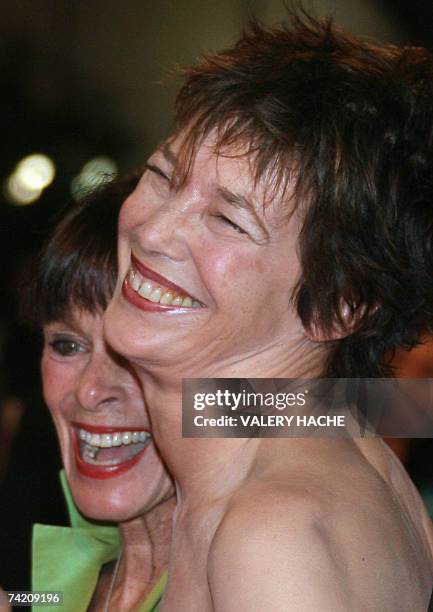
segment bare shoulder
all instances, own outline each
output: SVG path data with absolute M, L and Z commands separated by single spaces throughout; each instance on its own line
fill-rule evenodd
M 347 583 L 344 578 L 345 574 L 344 560 L 338 553 L 331 523 L 326 522 L 331 510 L 325 495 L 294 486 L 269 485 L 255 488 L 238 497 L 229 509 L 215 534 L 209 553 L 208 574 L 215 610 L 262 610 L 268 608 L 275 610 L 286 610 L 290 601 L 290 610 L 320 610 L 348 611 L 350 601 Z
M 428 576 L 424 587 L 410 587 L 420 578 L 416 573 L 416 560 L 410 549 L 400 542 L 398 531 L 394 532 L 389 517 L 379 511 L 372 515 L 373 508 L 367 503 L 354 506 L 352 497 L 346 498 L 344 492 L 307 480 L 307 484 L 300 485 L 275 483 L 258 485 L 245 490 L 233 500 L 214 535 L 209 551 L 208 564 L 208 576 L 215 612 L 247 609 L 252 612 L 265 609 L 284 610 L 302 611 L 317 610 L 341 612 L 375 609 L 392 610 L 422 609 L 426 599 Z

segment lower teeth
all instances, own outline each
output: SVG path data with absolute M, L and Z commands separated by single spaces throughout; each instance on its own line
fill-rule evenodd
M 96 460 L 101 451 L 106 451 L 107 449 L 92 446 L 84 442 L 81 442 L 80 447 L 80 453 L 82 458 L 86 463 L 103 466 L 119 465 L 132 458 L 143 450 L 150 442 L 150 438 L 145 442 L 131 443 L 128 447 L 129 452 L 127 458 L 124 457 L 120 458 L 112 458 L 104 461 Z M 122 447 L 112 447 L 111 451 L 115 452 Z
M 82 453 L 82 456 L 84 460 L 91 460 L 88 462 L 92 462 L 95 459 L 99 449 L 86 445 Z

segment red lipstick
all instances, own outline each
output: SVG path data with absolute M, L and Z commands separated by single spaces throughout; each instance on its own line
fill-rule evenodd
M 127 460 L 121 463 L 113 465 L 98 465 L 85 462 L 82 458 L 80 452 L 80 442 L 78 436 L 78 428 L 81 428 L 92 433 L 108 433 L 126 431 L 149 431 L 143 428 L 134 428 L 120 427 L 116 428 L 101 426 L 95 426 L 78 423 L 73 423 L 74 427 L 73 438 L 75 457 L 77 468 L 80 474 L 87 477 L 102 480 L 122 475 L 138 463 L 147 449 L 149 444 L 144 447 L 141 451 Z

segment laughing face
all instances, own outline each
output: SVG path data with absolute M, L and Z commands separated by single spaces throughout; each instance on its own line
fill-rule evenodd
M 44 348 L 42 360 L 42 374 L 45 399 L 54 421 L 60 442 L 63 462 L 75 501 L 82 512 L 92 518 L 120 522 L 134 518 L 150 510 L 171 494 L 171 484 L 153 443 L 145 410 L 141 386 L 127 363 L 107 347 L 102 335 L 102 317 L 74 309 L 70 322 L 55 322 L 44 326 Z
M 176 184 L 176 171 L 180 139 L 165 144 L 152 155 L 137 187 L 124 204 L 120 215 L 119 258 L 120 281 L 106 315 L 106 333 L 109 343 L 138 366 L 172 368 L 184 375 L 208 376 L 241 371 L 236 367 L 241 363 L 248 364 L 252 356 L 284 354 L 288 346 L 305 342 L 305 333 L 291 303 L 292 293 L 300 274 L 297 244 L 300 228 L 298 214 L 288 215 L 288 207 L 276 199 L 264 206 L 265 190 L 254 182 L 248 157 L 240 155 L 216 155 L 210 140 L 198 149 L 192 171 L 183 185 Z

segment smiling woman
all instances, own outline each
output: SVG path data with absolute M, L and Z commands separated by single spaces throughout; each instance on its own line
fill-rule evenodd
M 66 471 L 77 502 L 87 515 L 102 518 L 118 520 L 119 504 L 130 504 L 138 497 L 135 492 L 126 496 L 114 491 L 111 482 L 107 491 L 110 497 L 106 504 L 101 504 L 101 497 L 90 496 L 84 487 L 91 485 L 92 481 L 80 480 L 81 475 L 96 479 L 107 479 L 126 473 L 140 461 L 151 440 L 148 421 L 144 413 L 141 387 L 126 363 L 111 353 L 104 343 L 101 316 L 73 310 L 70 321 L 54 322 L 44 325 L 44 349 L 42 361 L 42 375 L 45 399 L 52 412 L 60 437 Z M 121 484 L 126 487 L 128 480 L 124 477 Z M 91 504 L 97 502 L 96 511 Z
M 308 378 L 325 376 L 370 377 L 392 373 L 389 361 L 396 346 L 416 344 L 426 326 L 432 326 L 433 60 L 425 50 L 375 45 L 350 37 L 328 23 L 291 14 L 289 26 L 268 30 L 254 24 L 232 49 L 205 58 L 189 70 L 177 100 L 177 130 L 150 158 L 145 172 L 121 210 L 119 230 L 119 280 L 105 319 L 106 337 L 113 348 L 133 362 L 144 387 L 154 438 L 176 482 L 177 499 L 168 584 L 162 603 L 163 611 L 236 612 L 240 610 L 349 611 L 426 612 L 433 582 L 433 530 L 420 498 L 398 460 L 380 439 L 339 439 L 181 438 L 181 382 L 183 378 Z
M 102 314 L 112 293 L 116 276 L 116 238 L 118 213 L 123 200 L 135 186 L 136 179 L 122 179 L 99 191 L 71 210 L 54 230 L 29 277 L 26 310 L 27 319 L 44 332 L 42 371 L 44 396 L 57 430 L 66 477 L 63 482 L 74 529 L 35 526 L 33 540 L 34 549 L 33 588 L 37 590 L 64 591 L 64 610 L 156 610 L 161 593 L 167 567 L 173 502 L 173 487 L 153 442 L 140 382 L 126 360 L 108 348 L 103 336 Z M 119 524 L 119 529 L 89 520 L 90 518 Z
M 261 205 L 265 197 L 265 184 L 260 184 L 255 191 L 250 176 L 250 164 L 246 156 L 215 156 L 214 151 L 215 142 L 211 139 L 205 141 L 197 154 L 194 167 L 187 183 L 182 186 L 176 184 L 174 161 L 178 155 L 182 139 L 178 138 L 153 155 L 136 189 L 127 200 L 121 212 L 120 272 L 125 281 L 121 290 L 125 302 L 149 313 L 147 320 L 139 320 L 133 309 L 118 311 L 111 321 L 109 334 L 121 324 L 123 341 L 129 352 L 136 345 L 136 357 L 140 358 L 142 334 L 150 335 L 145 360 L 158 359 L 162 350 L 166 361 L 171 355 L 174 363 L 188 364 L 192 373 L 197 365 L 217 363 L 221 356 L 229 364 L 233 359 L 241 367 L 246 367 L 250 350 L 260 344 L 264 347 L 270 337 L 278 338 L 283 330 L 292 329 L 293 343 L 302 341 L 304 334 L 295 336 L 295 313 L 287 307 L 299 277 L 300 269 L 295 247 L 300 225 L 298 215 L 293 214 L 287 223 L 282 223 L 287 213 L 271 203 L 264 214 Z M 151 302 L 146 293 L 160 287 L 172 287 L 183 300 L 178 306 L 174 298 L 169 307 L 161 304 L 164 294 L 159 302 Z M 121 317 L 133 317 L 136 323 L 122 324 Z M 163 323 L 158 315 L 165 311 L 167 316 Z M 122 238 L 128 234 L 128 247 Z M 126 256 L 122 257 L 124 247 L 128 249 Z M 192 304 L 185 309 L 185 299 Z M 284 358 L 280 364 L 282 371 L 285 366 Z

